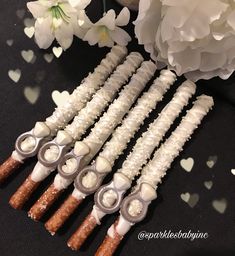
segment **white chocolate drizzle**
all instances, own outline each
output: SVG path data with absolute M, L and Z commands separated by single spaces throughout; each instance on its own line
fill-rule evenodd
M 89 154 L 84 157 L 84 163 L 88 164 L 95 155 L 100 149 L 115 128 L 120 122 L 128 110 L 138 97 L 141 92 L 144 88 L 146 84 L 152 77 L 156 70 L 156 66 L 153 62 L 149 61 L 145 61 L 137 71 L 132 77 L 130 82 L 124 88 L 120 93 L 119 97 L 110 105 L 107 111 L 103 115 L 100 119 L 95 125 L 91 132 L 83 141 L 85 143 L 89 146 L 90 150 Z
M 148 183 L 155 189 L 159 183 L 161 183 L 162 178 L 166 175 L 166 171 L 170 168 L 172 162 L 179 154 L 181 152 L 186 141 L 189 140 L 193 132 L 198 126 L 205 115 L 207 114 L 214 104 L 212 97 L 202 95 L 197 98 L 198 99 L 194 102 L 194 106 L 188 111 L 186 116 L 184 117 L 179 125 L 169 138 L 167 139 L 155 153 L 153 158 L 143 169 L 140 177 L 138 180 L 136 189 L 143 183 Z
M 113 134 L 111 139 L 106 143 L 102 151 L 99 155 L 109 161 L 110 165 L 113 166 L 114 162 L 125 149 L 128 144 L 130 140 L 135 134 L 144 120 L 154 108 L 156 108 L 157 103 L 162 100 L 163 96 L 173 83 L 176 79 L 176 75 L 172 72 L 168 70 L 162 70 L 160 75 L 153 83 L 148 91 L 144 93 L 142 97 L 138 101 L 135 107 L 132 108 L 125 119 L 122 122 L 121 126 L 117 127 Z
M 51 132 L 55 134 L 58 129 L 62 129 L 77 113 L 77 112 L 81 110 L 90 99 L 97 89 L 102 85 L 113 70 L 122 60 L 127 53 L 126 47 L 114 46 L 111 50 L 101 62 L 95 69 L 94 72 L 89 74 L 82 82 L 73 92 L 70 97 L 67 103 L 63 106 L 56 108 L 52 115 L 46 119 L 46 125 L 50 128 Z
M 121 172 L 131 180 L 138 175 L 142 166 L 145 165 L 154 150 L 159 144 L 170 127 L 182 110 L 184 106 L 186 106 L 190 98 L 195 92 L 196 86 L 193 82 L 189 81 L 185 81 L 177 90 L 173 98 L 166 106 L 159 115 L 157 119 L 151 124 L 146 132 L 137 141 L 132 151 L 124 162 L 121 169 L 117 172 Z
M 105 83 L 103 87 L 96 92 L 91 101 L 89 101 L 86 105 L 78 114 L 74 119 L 73 122 L 66 127 L 65 130 L 69 135 L 73 137 L 74 140 L 79 140 L 88 128 L 94 123 L 96 119 L 102 112 L 108 104 L 108 103 L 112 101 L 123 84 L 125 84 L 141 63 L 143 61 L 143 57 L 138 52 L 131 52 L 127 57 L 123 64 L 119 65 L 114 72 L 110 77 Z

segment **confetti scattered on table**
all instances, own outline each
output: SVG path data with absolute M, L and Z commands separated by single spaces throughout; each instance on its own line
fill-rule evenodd
M 30 104 L 35 104 L 37 101 L 39 97 L 40 93 L 40 87 L 25 87 L 24 90 L 24 95 L 27 100 Z
M 14 42 L 14 40 L 12 39 L 8 39 L 6 42 L 6 43 L 8 46 L 12 46 Z
M 227 207 L 227 200 L 224 198 L 220 199 L 217 199 L 212 201 L 212 205 L 214 209 L 218 212 L 222 214 L 224 213 Z
M 16 11 L 16 14 L 19 19 L 23 19 L 24 15 L 25 17 L 25 11 L 26 13 L 25 9 L 20 9 Z
M 191 208 L 194 208 L 198 202 L 199 200 L 199 195 L 197 193 L 191 194 L 188 192 L 184 193 L 183 192 L 180 196 L 182 200 L 188 204 Z
M 212 188 L 213 184 L 213 182 L 211 181 L 205 181 L 204 184 L 205 187 L 209 190 Z
M 191 171 L 194 165 L 194 159 L 190 157 L 186 159 L 182 159 L 180 162 L 181 167 L 186 171 L 188 172 L 192 172 Z
M 43 56 L 46 62 L 51 63 L 54 57 L 54 56 L 55 55 L 51 54 L 45 53 L 47 54 L 43 54 L 45 55 Z
M 234 176 L 235 174 L 235 169 L 231 169 L 231 172 Z
M 58 106 L 64 105 L 67 101 L 70 95 L 67 91 L 60 92 L 56 90 L 52 92 L 52 98 L 55 104 Z
M 34 34 L 35 30 L 34 27 L 25 27 L 24 30 L 24 32 L 26 35 L 27 36 L 30 38 L 32 38 Z
M 58 58 L 60 57 L 63 51 L 64 50 L 60 47 L 53 47 L 52 52 L 53 50 L 54 55 Z
M 21 70 L 19 69 L 15 69 L 17 70 L 10 70 L 8 71 L 8 75 L 12 81 L 14 81 L 16 83 L 20 80 L 21 76 Z
M 218 157 L 216 156 L 209 156 L 208 161 L 206 163 L 209 168 L 213 168 L 217 161 Z
M 23 50 L 22 52 L 21 50 L 21 55 L 24 60 L 28 63 L 33 63 L 36 58 L 36 56 L 35 56 L 33 51 L 31 50 Z

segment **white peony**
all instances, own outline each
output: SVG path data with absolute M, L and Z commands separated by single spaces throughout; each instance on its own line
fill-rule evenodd
M 150 52 L 152 58 L 167 65 L 179 75 L 185 74 L 186 77 L 195 81 L 201 79 L 209 79 L 216 76 L 226 79 L 232 74 L 235 68 L 235 0 L 144 0 L 140 0 L 139 13 L 135 25 L 135 32 L 139 42 L 145 46 L 146 51 Z
M 70 47 L 72 43 L 73 39 L 73 35 L 79 36 L 79 37 L 83 36 L 84 31 L 78 26 L 78 16 L 79 12 L 85 8 L 89 4 L 91 0 L 40 0 L 38 1 L 28 2 L 27 5 L 28 9 L 36 20 L 35 25 L 35 40 L 39 47 L 45 49 L 49 47 L 55 39 L 61 45 L 64 50 Z
M 125 6 L 116 18 L 116 12 L 112 9 L 105 13 L 103 17 L 95 23 L 92 23 L 84 11 L 80 13 L 78 23 L 83 30 L 86 30 L 86 33 L 80 38 L 87 42 L 91 45 L 94 45 L 98 43 L 99 47 L 105 47 L 103 46 L 112 47 L 116 43 L 125 47 L 131 39 L 127 32 L 119 27 L 125 26 L 129 23 L 130 17 L 130 12 Z

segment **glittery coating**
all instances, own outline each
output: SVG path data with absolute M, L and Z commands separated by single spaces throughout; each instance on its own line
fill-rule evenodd
M 117 171 L 121 172 L 131 180 L 138 175 L 142 166 L 146 164 L 147 161 L 150 157 L 155 148 L 159 145 L 165 134 L 167 132 L 174 121 L 180 113 L 182 111 L 183 107 L 187 105 L 190 98 L 195 92 L 196 88 L 195 84 L 189 81 L 185 81 L 178 89 L 173 98 L 166 106 L 159 115 L 157 119 L 151 124 L 146 132 L 137 141 L 132 151 L 124 162 L 122 168 Z
M 146 84 L 151 78 L 154 74 L 156 70 L 156 66 L 153 62 L 149 61 L 145 61 L 137 71 L 132 77 L 131 80 L 120 93 L 119 97 L 111 104 L 109 108 L 95 125 L 91 132 L 83 141 L 85 143 L 89 146 L 90 152 L 84 159 L 84 163 L 89 163 L 94 156 L 100 149 L 111 133 L 118 124 L 134 102 L 138 97 L 141 92 L 144 88 Z
M 123 64 L 119 65 L 114 72 L 110 77 L 105 83 L 103 87 L 96 92 L 91 101 L 87 103 L 85 107 L 79 113 L 74 119 L 73 122 L 66 127 L 65 130 L 69 135 L 73 137 L 74 140 L 79 140 L 86 130 L 94 123 L 96 119 L 102 112 L 109 102 L 111 102 L 120 88 L 125 84 L 141 63 L 143 61 L 143 57 L 138 52 L 131 52 L 127 57 Z
M 122 122 L 121 126 L 117 127 L 111 138 L 105 145 L 100 155 L 101 156 L 108 160 L 112 166 L 117 158 L 123 152 L 130 140 L 134 135 L 144 120 L 149 114 L 156 106 L 158 102 L 162 100 L 163 96 L 170 87 L 174 82 L 177 76 L 172 72 L 168 70 L 162 70 L 159 78 L 155 79 L 149 90 L 145 93 L 143 95 L 138 101 L 135 107 L 129 112 L 127 116 Z
M 52 132 L 56 133 L 57 129 L 62 129 L 77 113 L 77 112 L 81 110 L 90 99 L 97 89 L 102 85 L 113 70 L 121 61 L 127 53 L 127 48 L 119 46 L 114 46 L 111 50 L 101 62 L 95 69 L 94 72 L 89 74 L 78 87 L 74 90 L 69 99 L 67 103 L 63 106 L 56 108 L 52 115 L 46 119 L 46 124 Z
M 166 175 L 166 171 L 170 168 L 172 162 L 179 154 L 181 152 L 186 141 L 189 140 L 193 132 L 198 126 L 201 122 L 204 116 L 207 114 L 214 104 L 212 97 L 204 95 L 198 97 L 196 101 L 194 102 L 194 106 L 188 111 L 186 116 L 182 120 L 180 124 L 172 134 L 165 142 L 155 153 L 153 159 L 144 167 L 142 171 L 141 176 L 138 180 L 136 190 L 142 182 L 147 183 L 156 188 L 159 183 L 161 183 L 162 178 Z

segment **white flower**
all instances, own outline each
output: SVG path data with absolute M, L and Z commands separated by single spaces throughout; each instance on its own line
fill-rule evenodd
M 129 23 L 130 15 L 128 8 L 124 7 L 120 13 L 116 18 L 116 12 L 112 9 L 105 13 L 103 17 L 98 21 L 96 23 L 92 23 L 85 13 L 84 11 L 80 13 L 78 22 L 82 29 L 86 30 L 85 36 L 81 37 L 84 41 L 88 41 L 89 45 L 94 45 L 98 43 L 99 47 L 103 47 L 106 46 L 111 47 L 116 43 L 123 46 L 127 45 L 129 41 L 131 41 L 130 37 L 126 31 L 120 28 L 121 26 L 125 26 Z
M 28 2 L 27 5 L 28 8 L 36 20 L 35 25 L 35 40 L 39 47 L 45 49 L 49 47 L 55 38 L 64 50 L 70 47 L 72 43 L 73 39 L 73 35 L 82 36 L 84 31 L 78 26 L 77 20 L 79 12 L 83 9 L 89 4 L 91 0 L 40 0 L 38 1 Z
M 144 44 L 145 48 L 155 60 L 162 62 L 170 68 L 176 71 L 178 75 L 185 74 L 185 76 L 195 81 L 199 79 L 209 79 L 215 76 L 219 76 L 226 80 L 233 72 L 235 68 L 235 0 L 154 0 L 140 0 L 139 13 L 135 25 L 135 32 L 140 44 Z

